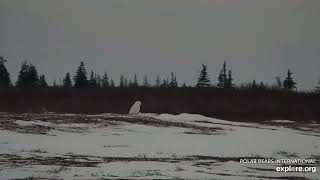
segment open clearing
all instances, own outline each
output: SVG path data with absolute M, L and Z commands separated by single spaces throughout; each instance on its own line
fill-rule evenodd
M 278 164 L 240 164 L 239 160 L 245 158 L 310 158 L 317 159 L 317 170 L 319 170 L 320 144 L 320 124 L 314 122 L 298 123 L 286 120 L 279 120 L 260 123 L 231 122 L 192 114 L 171 115 L 167 114 L 142 114 L 134 116 L 115 114 L 82 115 L 49 113 L 45 114 L 20 114 L 0 113 L 0 179 L 116 179 L 120 178 L 129 179 L 316 179 L 320 176 L 319 171 L 314 173 L 310 172 L 281 173 L 274 171 Z

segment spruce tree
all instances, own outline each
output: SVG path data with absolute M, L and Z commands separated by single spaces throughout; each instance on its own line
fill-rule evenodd
M 233 81 L 234 79 L 232 77 L 232 71 L 230 70 L 229 69 L 228 74 L 226 85 L 226 88 L 233 88 L 234 86 Z
M 112 78 L 110 80 L 110 87 L 113 88 L 115 87 L 115 84 Z
M 47 81 L 46 83 L 45 75 L 40 75 L 40 87 L 45 88 L 49 87 L 48 86 Z
M 97 88 L 101 88 L 102 86 L 102 80 L 99 74 L 95 74 L 96 86 Z
M 122 73 L 120 76 L 119 87 L 125 87 L 125 79 Z
M 1 55 L 0 58 L 0 88 L 6 88 L 11 86 L 11 85 L 10 75 L 4 63 L 8 60 L 5 60 Z
M 157 75 L 155 85 L 157 88 L 161 86 L 161 80 L 159 76 L 160 75 Z
M 27 73 L 28 73 L 29 65 L 25 62 L 27 61 L 23 61 L 21 65 L 21 67 L 19 73 L 18 78 L 16 82 L 16 86 L 20 88 L 22 88 L 26 87 Z
M 18 78 L 16 84 L 17 87 L 22 88 L 27 88 L 40 87 L 40 82 L 39 78 L 38 73 L 35 66 L 31 64 L 27 64 L 25 60 L 24 62 L 22 62 L 21 68 L 19 72 Z
M 203 63 L 202 66 L 202 70 L 200 72 L 197 82 L 196 87 L 209 87 L 210 85 L 210 80 L 208 76 L 207 67 L 207 65 L 206 67 Z
M 66 74 L 63 80 L 63 87 L 66 88 L 71 88 L 72 87 L 72 83 L 71 78 L 69 72 L 67 73 Z
M 265 89 L 266 88 L 262 80 L 260 83 L 259 89 L 260 88 L 261 89 Z
M 225 60 L 222 68 L 220 71 L 218 78 L 218 82 L 217 86 L 220 88 L 227 88 L 228 86 L 228 82 L 227 71 L 227 67 L 226 62 Z
M 256 89 L 257 87 L 256 81 L 254 79 L 251 86 L 252 89 Z
M 38 74 L 38 73 L 35 66 L 31 64 L 30 64 L 29 68 L 29 72 L 30 82 L 32 87 L 40 87 L 40 80 Z
M 293 78 L 292 75 L 293 73 L 289 70 L 291 69 L 288 69 L 287 76 L 284 81 L 283 84 L 284 89 L 288 91 L 293 91 L 296 87 L 296 83 Z
M 174 87 L 178 87 L 178 85 L 179 87 L 178 82 L 175 74 L 174 77 Z
M 129 80 L 128 87 L 132 88 L 133 86 L 134 88 L 133 80 L 132 82 L 131 77 Z
M 161 86 L 163 88 L 167 88 L 168 87 L 168 83 L 166 79 L 164 78 L 162 83 Z
M 102 87 L 105 88 L 109 87 L 109 78 L 106 72 L 105 72 L 102 78 Z
M 221 69 L 219 73 L 217 87 L 219 88 L 223 88 L 224 86 L 224 81 L 222 73 L 222 71 Z
M 133 85 L 133 87 L 138 87 L 139 85 L 136 73 L 134 76 Z
M 150 86 L 147 75 L 145 73 L 143 80 L 143 87 L 150 87 Z
M 172 71 L 171 73 L 171 79 L 169 84 L 171 88 L 175 88 L 178 87 L 178 83 L 176 79 L 176 77 Z
M 78 68 L 74 77 L 74 86 L 77 88 L 83 88 L 88 87 L 88 83 L 87 72 L 84 64 L 81 60 L 81 62 Z
M 125 87 L 129 87 L 129 82 L 127 77 L 126 76 L 124 81 Z
M 88 82 L 89 87 L 94 88 L 98 87 L 97 86 L 97 82 L 96 75 L 92 69 L 90 76 L 90 78 Z

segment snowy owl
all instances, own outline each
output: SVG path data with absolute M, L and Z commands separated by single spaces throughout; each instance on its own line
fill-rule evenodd
M 140 102 L 142 101 L 136 101 L 132 107 L 131 108 L 129 112 L 129 114 L 133 114 L 134 115 L 140 113 L 140 107 L 142 103 Z

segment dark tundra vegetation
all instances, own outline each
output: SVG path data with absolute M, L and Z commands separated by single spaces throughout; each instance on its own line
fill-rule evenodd
M 19 72 L 17 81 L 13 84 L 10 79 L 10 75 L 5 65 L 6 60 L 0 56 L 0 111 L 13 112 L 32 112 L 34 113 L 48 111 L 66 113 L 127 113 L 134 101 L 138 100 L 142 101 L 141 111 L 148 113 L 170 113 L 174 114 L 185 113 L 196 113 L 218 118 L 231 120 L 254 121 L 277 119 L 287 119 L 301 121 L 315 120 L 320 122 L 320 84 L 318 84 L 313 92 L 303 92 L 297 91 L 297 84 L 294 79 L 292 71 L 288 70 L 287 75 L 282 82 L 279 76 L 275 85 L 267 85 L 262 82 L 258 82 L 254 80 L 250 83 L 238 85 L 234 84 L 231 70 L 227 69 L 227 62 L 224 63 L 217 79 L 217 83 L 213 84 L 209 78 L 207 66 L 203 65 L 199 75 L 195 86 L 187 86 L 185 83 L 179 84 L 174 73 L 170 73 L 170 77 L 161 79 L 158 75 L 154 83 L 151 83 L 145 74 L 140 85 L 136 74 L 132 79 L 128 79 L 122 75 L 118 84 L 116 85 L 112 78 L 106 73 L 102 75 L 96 74 L 93 70 L 88 74 L 83 61 L 78 67 L 73 78 L 67 72 L 60 85 L 55 80 L 52 86 L 48 85 L 44 75 L 39 75 L 35 66 L 24 61 Z

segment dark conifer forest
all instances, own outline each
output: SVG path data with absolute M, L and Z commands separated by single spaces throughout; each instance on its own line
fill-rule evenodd
M 269 119 L 288 119 L 300 121 L 320 120 L 320 84 L 316 81 L 314 91 L 305 92 L 297 90 L 299 84 L 295 79 L 294 72 L 288 69 L 286 77 L 276 77 L 274 84 L 270 85 L 258 80 L 246 83 L 238 84 L 234 83 L 233 70 L 228 68 L 227 60 L 223 62 L 218 77 L 209 77 L 210 67 L 203 64 L 199 66 L 197 77 L 193 87 L 183 82 L 179 82 L 178 78 L 174 72 L 170 72 L 169 76 L 163 77 L 158 75 L 154 81 L 145 74 L 140 80 L 135 73 L 132 77 L 120 76 L 117 85 L 113 80 L 117 77 L 112 77 L 106 72 L 99 74 L 92 70 L 87 70 L 85 62 L 80 62 L 75 72 L 66 72 L 59 84 L 56 80 L 51 84 L 47 83 L 45 74 L 39 74 L 36 65 L 22 61 L 17 80 L 13 82 L 6 67 L 6 59 L 0 56 L 0 111 L 13 112 L 27 112 L 31 113 L 50 112 L 73 113 L 127 113 L 133 102 L 138 100 L 142 101 L 142 112 L 149 113 L 195 113 L 229 120 L 258 121 Z M 73 78 L 70 74 L 74 74 Z

